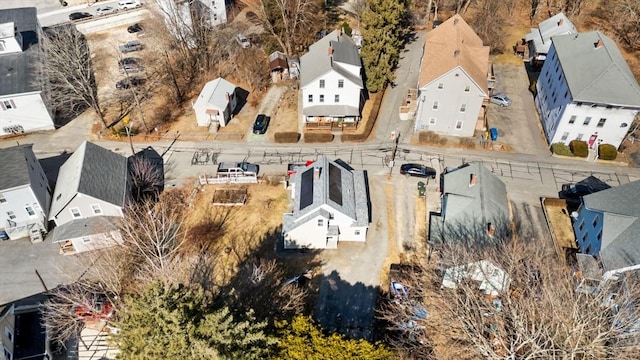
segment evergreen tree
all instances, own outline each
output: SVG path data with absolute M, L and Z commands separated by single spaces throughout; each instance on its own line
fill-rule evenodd
M 235 319 L 227 307 L 213 312 L 203 305 L 204 301 L 203 291 L 199 288 L 193 289 L 182 286 L 166 287 L 160 281 L 147 286 L 142 295 L 127 297 L 121 315 L 121 320 L 118 324 L 119 332 L 113 339 L 120 351 L 119 359 L 259 359 L 268 357 L 276 340 L 262 332 L 266 323 L 254 323 L 250 313 L 245 321 Z
M 367 7 L 363 14 L 361 23 L 362 27 L 363 45 L 361 52 L 365 71 L 367 88 L 371 92 L 377 92 L 383 90 L 388 82 L 393 81 L 395 68 L 399 60 L 406 36 L 408 32 L 406 0 L 367 0 Z
M 311 318 L 302 316 L 297 316 L 290 324 L 286 323 L 279 324 L 282 333 L 280 339 L 280 354 L 279 358 L 291 360 L 321 360 L 325 359 L 338 360 L 358 359 L 365 360 L 392 359 L 392 353 L 379 344 L 373 344 L 365 340 L 357 340 L 347 339 L 338 334 L 324 335 Z

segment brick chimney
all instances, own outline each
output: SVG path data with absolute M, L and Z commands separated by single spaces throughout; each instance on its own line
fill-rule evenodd
M 564 19 L 560 19 L 557 23 L 558 28 L 559 27 L 563 25 L 564 21 Z
M 319 179 L 320 179 L 321 168 L 319 167 L 314 167 L 314 179 L 318 180 Z
M 460 53 L 460 50 L 458 49 L 457 48 L 454 52 L 454 58 L 458 58 Z
M 471 174 L 470 176 L 469 187 L 472 187 L 476 185 L 477 181 L 477 175 L 475 174 Z
M 332 55 L 334 51 L 334 50 L 331 44 L 330 43 L 328 50 L 328 55 L 331 56 L 332 56 Z
M 459 22 L 459 18 L 457 16 L 454 20 L 453 24 L 454 24 L 455 27 L 458 23 Z
M 603 41 L 602 39 L 598 39 L 598 40 L 595 44 L 594 42 L 594 47 L 597 49 L 602 47 L 604 44 L 603 45 Z

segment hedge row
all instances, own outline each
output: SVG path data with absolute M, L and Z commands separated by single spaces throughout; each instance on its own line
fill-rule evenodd
M 368 118 L 365 122 L 365 128 L 363 132 L 358 134 L 341 133 L 341 142 L 363 142 L 367 140 L 375 124 L 380 109 L 383 96 L 384 88 L 381 93 L 377 96 L 376 96 L 372 106 L 372 108 Z
M 278 132 L 274 134 L 274 141 L 277 143 L 296 143 L 298 142 L 300 138 L 300 134 L 296 132 Z
M 618 154 L 617 150 L 613 145 L 607 144 L 600 144 L 598 148 L 598 155 L 599 159 L 606 160 L 614 160 L 616 159 Z
M 565 156 L 574 156 L 569 147 L 563 143 L 555 143 L 551 145 L 551 150 L 553 154 Z
M 308 132 L 304 134 L 304 142 L 307 143 L 320 143 L 331 142 L 333 141 L 334 135 L 330 133 L 324 133 L 320 132 L 316 133 L 310 132 Z

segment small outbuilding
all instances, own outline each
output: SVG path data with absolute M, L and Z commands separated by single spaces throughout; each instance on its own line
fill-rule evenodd
M 238 99 L 238 92 L 239 88 L 234 84 L 222 78 L 218 78 L 205 84 L 193 107 L 198 125 L 210 128 L 215 131 L 220 127 L 225 127 L 237 111 Z

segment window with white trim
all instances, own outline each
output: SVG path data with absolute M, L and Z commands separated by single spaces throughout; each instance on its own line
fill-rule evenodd
M 568 140 L 567 139 L 569 135 L 569 132 L 564 132 L 561 138 L 561 142 L 562 141 Z
M 70 211 L 74 219 L 75 218 L 81 218 L 82 216 L 80 211 L 79 208 L 75 207 L 76 208 L 70 208 Z
M 319 95 L 319 102 L 322 103 L 324 102 L 324 95 L 320 94 L 322 95 Z
M 0 101 L 0 105 L 3 111 L 4 110 L 16 109 L 17 107 L 12 99 L 8 100 L 6 100 Z
M 32 206 L 26 206 L 25 209 L 29 216 L 35 216 L 36 214 L 36 213 L 33 208 Z
M 438 87 L 437 88 L 441 90 L 442 89 L 444 88 L 444 84 L 442 83 L 438 83 Z
M 586 117 L 583 123 L 584 126 L 588 126 L 591 120 L 591 117 Z
M 577 116 L 576 115 L 572 115 L 570 118 L 568 123 L 570 124 L 574 124 L 577 118 Z
M 82 240 L 82 242 L 86 244 L 87 243 L 91 242 L 91 238 L 89 237 L 83 237 Z
M 318 219 L 317 221 L 317 225 L 318 227 L 322 227 L 324 224 L 324 219 Z
M 13 343 L 13 334 L 9 328 L 10 327 L 5 326 L 5 335 L 7 339 L 9 339 L 10 342 Z
M 576 140 L 582 140 L 582 139 L 584 135 L 585 134 L 580 133 L 576 138 Z
M 460 111 L 460 112 L 464 113 L 466 110 L 466 104 L 461 104 Z
M 323 79 L 319 80 L 319 87 L 321 88 L 325 88 L 325 80 L 321 80 Z
M 435 125 L 437 121 L 437 118 L 431 117 L 429 120 L 429 125 Z
M 6 359 L 7 360 L 13 360 L 12 354 L 6 347 L 2 347 L 4 348 L 4 355 Z
M 7 202 L 7 201 L 3 194 L 1 192 L 0 195 L 0 203 L 4 203 Z
M 354 230 L 354 234 L 355 236 L 359 236 L 360 234 L 360 230 Z
M 308 101 L 309 103 L 313 103 L 313 96 L 314 95 L 310 94 L 308 96 Z
M 99 215 L 103 214 L 102 210 L 99 204 L 92 204 L 91 207 L 92 210 L 94 215 Z
M 439 105 L 438 101 L 434 101 L 433 104 L 432 108 L 433 110 L 437 110 L 439 106 Z
M 604 126 L 605 124 L 607 119 L 605 118 L 600 118 L 598 123 L 597 126 L 599 128 L 605 127 Z
M 344 81 L 343 79 L 339 79 L 338 82 L 338 88 L 344 88 Z
M 7 211 L 7 215 L 10 220 L 12 220 L 16 218 L 16 216 L 14 212 L 12 211 Z
M 455 125 L 455 129 L 458 130 L 462 129 L 463 123 L 463 121 L 459 120 L 458 120 Z
M 468 85 L 466 86 L 465 87 L 464 92 L 470 92 L 470 86 Z

